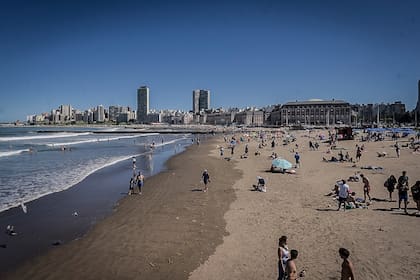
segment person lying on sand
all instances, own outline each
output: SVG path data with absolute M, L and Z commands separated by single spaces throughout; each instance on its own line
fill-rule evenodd
M 362 169 L 378 170 L 383 170 L 383 167 L 377 166 L 367 165 L 369 166 L 365 166 L 359 167 Z
M 387 155 L 387 153 L 385 152 L 377 152 L 377 156 L 380 157 L 386 157 Z
M 348 181 L 351 182 L 359 182 L 359 180 L 360 180 L 358 175 L 357 174 L 356 172 L 354 175 L 349 176 Z
M 330 160 L 328 160 L 324 157 L 323 156 L 323 161 L 326 162 L 339 162 L 339 159 L 334 156 L 332 156 Z

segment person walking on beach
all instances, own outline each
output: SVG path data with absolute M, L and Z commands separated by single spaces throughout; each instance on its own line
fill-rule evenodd
M 295 158 L 296 166 L 295 164 L 296 168 L 300 167 L 300 156 L 298 152 L 296 152 L 294 156 Z
M 361 155 L 362 155 L 361 150 L 361 148 L 359 147 L 357 147 L 356 156 L 356 160 L 359 161 L 360 161 Z
M 137 183 L 139 194 L 142 194 L 142 188 L 144 184 L 144 176 L 141 171 L 140 173 L 139 171 L 137 178 Z
M 400 211 L 401 207 L 401 201 L 404 200 L 404 212 L 407 214 L 408 193 L 409 188 L 408 185 L 408 176 L 406 175 L 406 171 L 403 171 L 401 176 L 398 178 L 398 182 L 397 186 L 399 199 L 398 208 Z
M 416 181 L 415 185 L 412 186 L 411 189 L 413 199 L 416 203 L 417 209 L 417 213 L 415 214 L 419 215 L 420 213 L 420 181 Z
M 245 152 L 244 150 L 246 156 L 247 154 L 248 156 L 249 149 L 248 148 L 248 144 L 246 144 L 245 147 Z
M 207 192 L 208 188 L 207 185 L 210 181 L 210 176 L 207 170 L 204 170 L 202 175 L 202 179 L 204 184 L 204 188 L 203 192 Z
M 398 142 L 396 142 L 394 146 L 395 146 L 396 153 L 398 158 L 400 157 L 400 148 Z
M 284 280 L 285 275 L 285 271 L 287 262 L 290 257 L 290 253 L 287 247 L 287 237 L 282 235 L 279 239 L 278 244 L 278 271 L 279 275 L 278 280 Z
M 353 264 L 348 259 L 350 253 L 347 249 L 343 248 L 340 248 L 339 250 L 339 254 L 340 256 L 343 260 L 341 272 L 341 280 L 353 280 L 355 279 L 354 274 Z
M 363 184 L 364 198 L 364 202 L 366 202 L 366 195 L 369 199 L 369 201 L 371 201 L 370 190 L 371 189 L 369 179 L 365 176 L 363 175 L 365 174 L 360 174 L 360 176 L 362 179 Z
M 222 159 L 224 155 L 224 148 L 222 147 L 220 147 L 220 155 Z
M 135 183 L 135 179 L 136 178 L 132 177 L 131 176 L 129 186 L 129 190 L 128 195 L 131 195 L 133 192 L 136 182 Z
M 394 192 L 397 181 L 394 175 L 392 175 L 385 181 L 384 185 L 387 189 L 389 193 L 389 200 L 391 203 L 392 199 L 392 193 Z
M 345 180 L 342 180 L 339 184 L 338 198 L 339 204 L 338 202 L 338 207 L 337 211 L 339 211 L 341 207 L 341 204 L 343 204 L 344 208 L 344 212 L 346 208 L 346 202 L 348 198 L 349 194 L 349 186 L 347 185 Z
M 315 150 L 315 148 L 312 141 L 309 141 L 309 146 L 310 150 Z

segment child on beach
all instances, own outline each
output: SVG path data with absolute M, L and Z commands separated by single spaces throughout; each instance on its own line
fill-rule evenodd
M 137 178 L 137 183 L 139 194 L 142 194 L 142 188 L 144 184 L 144 176 L 141 171 L 140 173 L 139 171 Z
M 131 176 L 129 186 L 129 190 L 128 195 L 131 195 L 133 192 L 136 182 L 135 183 L 135 179 L 136 178 L 132 177 Z
M 339 254 L 340 256 L 343 260 L 341 274 L 341 280 L 353 280 L 355 279 L 354 276 L 353 264 L 348 260 L 350 253 L 347 249 L 343 248 L 340 248 L 339 250 Z
M 297 272 L 297 268 L 295 263 L 295 259 L 296 261 L 298 255 L 298 251 L 292 249 L 290 252 L 290 257 L 287 261 L 285 271 L 285 280 L 295 280 L 301 278 L 305 276 L 305 272 L 304 270 L 299 273 Z

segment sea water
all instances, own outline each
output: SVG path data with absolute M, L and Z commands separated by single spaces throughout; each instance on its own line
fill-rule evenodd
M 137 171 L 142 170 L 146 176 L 153 175 L 154 166 L 150 154 L 169 156 L 168 150 L 179 152 L 186 146 L 190 144 L 192 136 L 188 134 L 174 134 L 140 133 L 117 128 L 111 129 L 107 128 L 53 127 L 0 127 L 0 212 L 52 193 L 62 191 L 73 186 L 94 172 L 105 167 L 124 161 L 128 162 L 127 166 L 132 166 L 133 157 L 137 158 Z M 140 159 L 143 164 L 139 165 Z

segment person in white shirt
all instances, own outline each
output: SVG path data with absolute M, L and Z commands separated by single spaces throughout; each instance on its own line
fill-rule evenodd
M 342 180 L 342 183 L 339 184 L 339 189 L 338 198 L 339 204 L 338 202 L 338 207 L 337 211 L 339 211 L 341 207 L 341 204 L 345 205 L 344 206 L 344 212 L 346 207 L 345 203 L 347 200 L 349 193 L 349 186 L 347 185 L 345 180 Z

